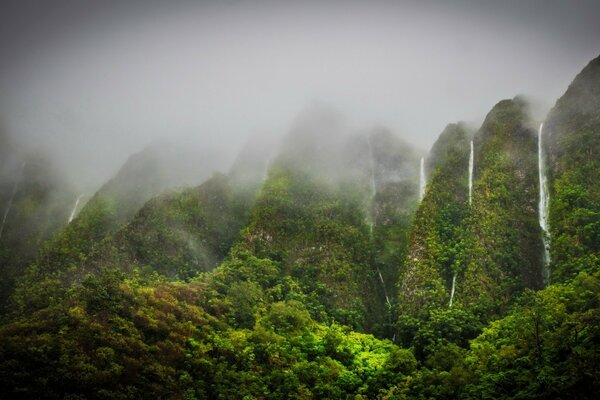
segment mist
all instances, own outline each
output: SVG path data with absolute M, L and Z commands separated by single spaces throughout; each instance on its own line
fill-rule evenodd
M 0 129 L 18 153 L 44 154 L 74 186 L 93 191 L 113 176 L 132 154 L 158 143 L 175 143 L 188 153 L 211 154 L 211 169 L 227 171 L 243 148 L 256 137 L 278 137 L 298 129 L 298 118 L 316 103 L 335 109 L 351 132 L 383 127 L 417 148 L 427 151 L 448 122 L 465 121 L 476 127 L 496 101 L 522 94 L 533 100 L 535 117 L 541 120 L 578 71 L 600 51 L 600 5 L 593 1 L 437 1 L 309 2 L 242 1 L 208 2 L 174 1 L 167 4 L 151 1 L 56 1 L 7 1 L 0 20 Z

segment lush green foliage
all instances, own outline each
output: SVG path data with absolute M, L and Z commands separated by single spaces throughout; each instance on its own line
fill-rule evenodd
M 507 317 L 493 323 L 473 342 L 466 360 L 474 375 L 474 383 L 468 387 L 469 397 L 478 398 L 492 397 L 505 399 L 520 398 L 595 398 L 600 381 L 600 280 L 598 275 L 593 276 L 582 273 L 568 284 L 551 286 L 537 293 L 527 291 L 520 303 Z
M 550 113 L 544 131 L 549 143 L 546 147 L 550 164 L 551 182 L 550 220 L 551 234 L 551 268 L 552 280 L 561 282 L 573 278 L 579 271 L 595 272 L 600 270 L 600 187 L 597 174 L 600 169 L 600 117 L 598 113 L 600 102 L 600 59 L 595 59 L 580 73 Z
M 282 276 L 289 276 L 297 280 L 303 293 L 314 303 L 312 307 L 324 310 L 335 320 L 355 327 L 364 326 L 367 306 L 365 294 L 370 291 L 375 281 L 374 271 L 368 267 L 369 247 L 368 231 L 359 202 L 354 197 L 332 192 L 331 188 L 317 182 L 304 173 L 292 170 L 282 165 L 276 165 L 271 168 L 268 179 L 261 190 L 256 205 L 251 214 L 249 225 L 245 231 L 240 248 L 260 258 L 268 258 L 278 263 Z
M 469 140 L 465 127 L 460 125 L 449 125 L 444 131 L 433 147 L 428 162 L 429 176 L 426 193 L 417 211 L 412 231 L 409 249 L 400 281 L 399 306 L 402 315 L 427 316 L 431 308 L 447 307 L 449 300 L 453 275 L 459 272 L 464 233 L 463 221 L 467 215 Z
M 500 312 L 518 294 L 526 288 L 542 288 L 542 234 L 538 222 L 538 191 L 537 142 L 535 132 L 529 124 L 526 105 L 519 99 L 499 102 L 488 115 L 482 127 L 475 137 L 475 163 L 473 200 L 467 224 L 464 269 L 457 294 L 459 301 L 476 306 L 487 313 Z
M 6 302 L 12 294 L 16 281 L 27 267 L 35 258 L 41 245 L 63 226 L 67 219 L 76 196 L 71 193 L 64 182 L 59 179 L 45 160 L 31 157 L 25 162 L 21 161 L 21 165 L 10 180 L 0 179 L 0 220 L 3 224 L 0 236 L 0 266 L 2 273 L 2 278 L 0 282 L 0 315 L 5 313 Z
M 428 187 L 422 203 L 417 202 L 418 154 L 384 130 L 343 141 L 336 131 L 320 145 L 318 126 L 336 130 L 335 120 L 326 115 L 318 122 L 304 121 L 297 129 L 314 129 L 305 137 L 297 132 L 264 178 L 260 162 L 246 172 L 243 159 L 231 177 L 215 175 L 199 187 L 159 196 L 141 205 L 159 186 L 151 159 L 132 164 L 94 196 L 77 218 L 46 243 L 20 280 L 11 299 L 13 308 L 0 329 L 0 398 L 132 399 L 147 398 L 202 399 L 506 399 L 595 398 L 600 390 L 600 292 L 599 247 L 600 188 L 594 176 L 600 169 L 595 153 L 599 150 L 600 58 L 587 68 L 558 103 L 548 121 L 553 284 L 542 289 L 542 238 L 538 222 L 537 145 L 523 101 L 519 99 L 498 102 L 475 136 L 475 175 L 472 205 L 468 201 L 468 164 L 470 136 L 463 125 L 449 125 L 433 148 L 427 162 Z M 41 226 L 33 226 L 33 234 L 0 249 L 0 261 L 17 260 L 23 247 L 23 261 L 38 250 L 27 238 L 42 240 Z M 37 215 L 46 192 L 29 188 L 17 201 L 17 215 Z M 327 157 L 342 142 L 352 157 Z M 395 287 L 397 295 L 386 306 L 385 297 Z
M 120 271 L 108 270 L 99 275 L 87 277 L 65 300 L 5 326 L 0 331 L 0 385 L 3 396 L 11 398 L 158 398 L 257 398 L 267 396 L 271 398 L 339 398 L 359 393 L 370 399 L 382 389 L 402 382 L 416 369 L 416 361 L 410 352 L 365 334 L 354 333 L 339 325 L 321 325 L 313 320 L 301 302 L 292 300 L 262 304 L 244 295 L 244 287 L 252 293 L 252 282 L 228 275 L 237 281 L 224 301 L 231 300 L 230 308 L 240 315 L 244 312 L 234 298 L 251 302 L 244 304 L 257 307 L 247 315 L 256 321 L 251 323 L 232 315 L 235 324 L 249 327 L 236 329 L 204 311 L 222 309 L 217 305 L 202 307 L 206 289 L 202 281 L 185 284 L 143 279 L 139 277 L 126 278 Z M 217 280 L 227 277 L 229 265 L 216 272 Z M 258 277 L 260 270 L 252 268 L 249 273 Z

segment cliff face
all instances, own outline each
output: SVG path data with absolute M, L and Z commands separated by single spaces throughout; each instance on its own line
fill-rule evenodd
M 459 124 L 451 124 L 446 127 L 432 148 L 426 161 L 428 181 L 425 195 L 417 211 L 411 234 L 409 248 L 399 284 L 399 306 L 402 314 L 426 314 L 431 307 L 443 307 L 448 305 L 452 286 L 454 271 L 458 266 L 456 250 L 460 240 L 460 229 L 467 212 L 468 180 L 469 136 L 465 127 Z
M 449 307 L 451 296 L 454 303 L 489 314 L 500 311 L 526 288 L 540 288 L 542 284 L 542 248 L 537 206 L 538 199 L 537 146 L 535 131 L 531 128 L 525 104 L 519 99 L 502 101 L 491 110 L 482 126 L 474 137 L 474 167 L 472 205 L 468 205 L 468 186 L 470 138 L 462 125 L 449 125 L 432 149 L 427 162 L 430 177 L 425 196 L 417 212 L 412 231 L 409 251 L 401 277 L 399 306 L 402 314 L 427 315 L 432 308 Z
M 580 271 L 594 272 L 600 270 L 600 185 L 598 179 L 600 164 L 600 58 L 596 58 L 589 63 L 575 79 L 550 112 L 544 126 L 544 136 L 548 138 L 545 149 L 549 163 L 548 167 L 550 179 L 550 203 L 551 261 L 550 269 L 552 281 L 562 282 L 572 278 Z
M 541 288 L 543 284 L 542 269 L 543 248 L 538 220 L 538 207 L 539 191 L 536 130 L 531 125 L 527 112 L 527 106 L 519 99 L 501 101 L 491 111 L 474 138 L 474 175 L 473 198 L 467 223 L 463 272 L 459 273 L 460 283 L 457 288 L 457 296 L 460 301 L 494 312 L 501 310 L 526 288 Z

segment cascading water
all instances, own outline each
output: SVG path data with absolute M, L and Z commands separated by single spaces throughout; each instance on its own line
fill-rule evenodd
M 452 280 L 451 294 L 450 297 L 449 307 L 452 307 L 454 295 L 455 293 L 455 286 L 457 274 L 454 272 Z
M 71 223 L 74 218 L 79 205 L 80 201 L 83 196 L 83 194 L 80 194 L 77 198 L 69 218 L 67 223 Z
M 373 212 L 373 204 L 376 194 L 375 169 L 375 164 L 373 152 L 371 142 L 370 136 L 367 136 L 367 140 L 369 151 L 370 168 L 370 172 L 371 178 L 370 177 L 371 189 L 371 214 L 369 224 L 370 233 L 372 236 L 373 230 L 374 219 Z M 382 286 L 388 307 L 391 307 L 391 303 L 388 295 L 384 279 L 380 269 L 376 264 L 376 267 Z
M 425 187 L 426 183 L 424 167 L 424 157 L 422 157 L 420 161 L 420 177 L 419 192 L 420 200 L 422 200 L 424 196 L 425 192 Z
M 549 276 L 548 265 L 550 261 L 549 246 L 548 214 L 549 194 L 547 186 L 547 180 L 545 172 L 542 141 L 543 123 L 541 123 L 539 127 L 538 136 L 538 164 L 540 195 L 538 207 L 539 213 L 539 224 L 542 230 L 542 235 L 544 251 L 543 266 L 543 278 L 545 283 L 548 283 Z
M 473 205 L 472 204 L 472 195 L 473 181 L 474 159 L 474 145 L 473 141 L 470 141 L 470 150 L 468 170 L 468 192 L 469 206 Z M 450 296 L 449 307 L 452 307 L 454 298 L 456 285 L 457 271 L 454 271 L 453 273 L 451 291 Z
M 468 183 L 469 189 L 469 205 L 473 204 L 472 203 L 472 193 L 473 181 L 474 159 L 474 145 L 472 140 L 470 143 L 469 170 L 469 179 Z
M 12 206 L 13 201 L 16 194 L 18 190 L 18 187 L 22 178 L 24 168 L 26 164 L 25 161 L 22 165 L 18 176 L 13 187 L 13 189 L 5 210 L 2 221 L 0 225 L 0 238 L 2 237 L 3 231 L 6 221 L 8 215 Z

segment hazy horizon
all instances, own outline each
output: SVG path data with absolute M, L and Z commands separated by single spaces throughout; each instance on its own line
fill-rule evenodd
M 502 99 L 523 95 L 533 100 L 535 117 L 541 119 L 580 70 L 600 53 L 600 4 L 592 1 L 441 1 L 307 2 L 241 1 L 207 2 L 176 1 L 162 6 L 158 1 L 102 2 L 60 0 L 55 2 L 29 1 L 7 1 L 0 19 L 0 128 L 28 150 L 46 153 L 76 184 L 86 180 L 97 186 L 115 173 L 130 155 L 158 141 L 180 139 L 193 146 L 212 147 L 228 166 L 251 135 L 285 135 L 301 115 L 317 103 L 336 109 L 351 129 L 364 130 L 381 125 L 418 147 L 427 151 L 448 123 L 463 121 L 479 125 L 491 107 Z

